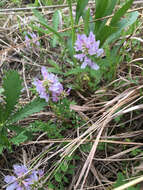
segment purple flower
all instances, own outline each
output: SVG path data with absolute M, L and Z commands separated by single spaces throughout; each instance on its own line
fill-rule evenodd
M 50 95 L 52 96 L 52 100 L 55 102 L 57 102 L 58 101 L 60 96 L 62 95 L 63 91 L 63 86 L 59 81 L 58 77 L 55 75 L 51 73 L 48 73 L 46 68 L 42 66 L 41 71 L 43 78 L 43 80 L 41 81 L 37 79 L 35 79 L 33 83 L 36 87 L 36 89 L 40 96 L 40 98 L 44 98 L 48 103 Z
M 29 34 L 25 36 L 25 42 L 27 47 L 30 48 L 31 46 L 31 42 L 29 41 L 33 40 L 32 41 L 35 45 L 40 46 L 40 45 L 39 41 L 36 40 L 37 36 L 35 33 L 31 33 L 30 32 L 26 33 Z M 30 36 L 30 37 L 29 38 L 29 36 Z
M 26 166 L 22 165 L 15 165 L 13 166 L 14 170 L 14 174 L 15 173 L 17 177 L 8 175 L 6 176 L 5 177 L 4 181 L 9 184 L 6 189 L 7 190 L 31 190 L 31 185 L 35 184 L 34 183 L 39 181 L 42 176 L 43 176 L 44 172 L 43 170 L 39 170 L 37 171 L 35 170 L 31 172 L 26 175 L 24 175 L 28 172 L 28 168 Z
M 84 69 L 87 65 L 91 67 L 92 69 L 97 70 L 99 69 L 99 66 L 95 63 L 91 61 L 93 60 L 89 59 L 91 58 L 85 57 L 84 61 L 81 66 L 81 68 L 83 68 Z
M 95 34 L 94 36 L 93 32 L 90 32 L 89 36 L 88 37 L 84 34 L 78 34 L 77 37 L 77 41 L 75 43 L 75 47 L 74 47 L 76 51 L 76 52 L 80 51 L 80 53 L 75 55 L 74 57 L 80 61 L 84 63 L 81 66 L 81 68 L 85 68 L 87 65 L 91 67 L 92 69 L 97 70 L 99 69 L 99 66 L 90 59 L 89 56 L 93 56 L 93 55 L 97 57 L 101 56 L 103 53 L 104 52 L 102 48 L 99 48 L 100 42 L 101 41 L 96 41 L 95 38 Z

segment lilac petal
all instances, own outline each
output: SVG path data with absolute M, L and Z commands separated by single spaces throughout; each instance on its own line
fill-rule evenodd
M 83 60 L 86 55 L 84 54 L 78 54 L 74 55 L 75 58 L 81 61 L 83 61 Z
M 46 67 L 43 66 L 41 69 L 41 72 L 44 79 L 45 81 L 48 77 L 48 73 Z
M 20 186 L 15 189 L 17 190 L 23 190 L 23 187 L 20 187 Z
M 105 51 L 101 48 L 99 49 L 98 49 L 97 53 L 97 57 L 101 56 L 104 52 Z
M 24 175 L 27 171 L 28 173 L 28 168 L 26 166 L 22 165 L 16 165 L 18 164 L 14 165 L 13 164 L 14 172 L 18 177 Z
M 92 68 L 92 69 L 97 70 L 100 68 L 96 63 L 92 62 L 88 65 Z
M 58 95 L 55 93 L 54 94 L 53 92 L 52 97 L 53 102 L 57 102 L 59 99 Z
M 90 44 L 90 46 L 88 50 L 89 55 L 96 55 L 99 49 L 98 50 L 100 42 L 101 41 L 98 41 L 93 44 Z
M 87 49 L 89 49 L 95 46 L 96 41 L 95 40 L 95 36 L 92 31 L 91 33 L 90 31 L 89 37 L 88 37 L 86 42 L 85 43 Z
M 30 42 L 28 42 L 32 39 L 34 44 L 37 44 L 35 45 L 40 46 L 40 44 L 38 40 L 37 39 L 36 40 L 37 36 L 35 33 L 27 32 L 27 34 L 32 38 L 29 38 L 26 34 L 25 39 L 25 40 L 27 47 L 31 48 L 30 47 Z
M 41 92 L 39 96 L 41 96 L 39 97 L 46 100 L 47 103 L 49 100 L 49 94 L 45 93 L 47 92 L 42 92 L 42 94 Z
M 39 171 L 38 169 L 38 173 L 39 177 L 43 177 L 44 175 L 44 170 L 40 169 Z
M 47 79 L 50 83 L 54 83 L 58 82 L 58 77 L 55 75 L 51 73 L 49 73 Z
M 6 177 L 5 175 L 4 181 L 7 183 L 11 183 L 17 179 L 15 176 L 13 176 L 7 175 Z
M 30 41 L 29 43 L 30 40 L 28 36 L 26 34 L 25 38 L 25 42 L 26 46 L 30 48 Z
M 77 41 L 75 43 L 75 47 L 74 47 L 76 51 L 82 51 L 83 47 L 85 44 L 87 40 L 87 38 L 85 34 L 80 35 L 79 33 L 77 36 Z
M 47 103 L 49 100 L 49 94 L 47 94 L 46 90 L 43 86 L 42 83 L 43 82 L 37 79 L 32 83 L 36 86 L 36 89 L 39 94 L 40 98 L 42 98 L 46 100 Z
M 59 82 L 57 83 L 55 83 L 49 87 L 49 90 L 52 92 L 59 94 L 61 94 L 63 90 L 63 87 L 61 83 Z
M 41 92 L 45 92 L 45 89 L 42 84 L 43 84 L 42 81 L 38 80 L 39 79 L 35 79 L 35 81 L 33 83 L 36 87 L 37 92 L 40 94 Z
M 92 31 L 91 31 L 89 35 L 88 40 L 93 43 L 95 42 L 95 36 Z
M 30 176 L 29 175 L 29 180 L 34 181 L 38 181 L 39 179 L 38 178 L 38 174 L 37 176 L 38 172 L 34 170 Z
M 89 64 L 87 62 L 83 62 L 81 66 L 81 69 L 83 69 Z
M 16 182 L 14 183 L 13 183 L 8 186 L 7 186 L 6 190 L 13 190 L 17 189 L 18 185 L 18 183 Z
M 68 96 L 70 94 L 71 88 L 69 88 L 66 93 Z

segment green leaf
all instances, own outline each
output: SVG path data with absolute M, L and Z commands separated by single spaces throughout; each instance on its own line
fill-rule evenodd
M 60 173 L 56 173 L 55 175 L 55 179 L 57 182 L 61 182 L 62 180 L 61 174 Z
M 2 105 L 0 103 L 0 124 L 2 124 L 5 120 L 5 111 Z
M 51 32 L 58 37 L 62 44 L 64 42 L 63 38 L 61 36 L 56 30 L 48 25 L 48 21 L 44 18 L 40 12 L 35 9 L 33 9 L 33 11 L 34 15 L 38 18 L 38 22 L 42 25 L 44 26 Z
M 108 0 L 101 0 L 103 1 L 99 0 L 95 0 L 96 7 L 95 18 L 95 19 L 100 18 L 106 15 L 105 14 L 105 13 L 107 9 L 108 5 Z
M 119 172 L 117 176 L 117 180 L 115 184 L 112 186 L 115 188 L 121 185 L 125 184 L 125 180 L 124 182 L 125 178 L 122 173 Z
M 113 27 L 105 25 L 103 29 L 100 33 L 100 36 L 97 35 L 97 37 L 98 41 L 101 35 L 102 37 L 100 40 L 100 46 L 104 45 L 103 44 L 109 36 L 116 32 L 118 28 L 117 27 Z
M 116 183 L 112 186 L 115 188 L 120 187 L 122 185 L 126 184 L 127 182 L 125 181 L 127 181 L 125 177 L 124 177 L 122 173 L 119 172 L 118 175 Z M 128 190 L 140 190 L 140 185 L 135 186 L 137 187 L 130 187 L 126 189 Z
M 1 95 L 4 91 L 4 89 L 2 88 L 0 88 L 0 93 Z
M 54 61 L 50 59 L 48 59 L 48 63 L 55 68 L 60 71 L 61 70 L 59 64 Z
M 26 135 L 24 134 L 25 132 L 24 131 L 22 132 L 16 136 L 14 137 L 10 140 L 13 144 L 18 145 L 23 142 L 24 142 L 28 139 Z
M 87 36 L 89 33 L 89 27 L 90 23 L 89 25 L 90 15 L 90 9 L 87 9 L 84 16 L 83 15 L 84 25 L 84 32 Z
M 117 0 L 104 0 L 105 2 L 104 4 L 103 1 L 99 0 L 96 0 L 97 5 L 96 8 L 95 16 L 96 20 L 98 18 L 100 18 L 104 16 L 111 15 L 117 2 Z M 108 19 L 105 19 L 101 21 L 96 21 L 95 24 L 95 30 L 94 30 L 97 36 L 98 36 L 98 40 L 101 40 L 102 36 L 101 37 L 100 33 L 104 27 Z
M 12 131 L 14 131 L 18 134 L 24 131 L 25 129 L 20 126 L 14 126 L 16 125 L 12 126 L 14 125 L 8 125 L 7 128 Z
M 0 146 L 0 154 L 2 154 L 4 147 L 1 143 Z
M 5 109 L 6 107 L 5 114 L 5 119 L 7 119 L 10 114 L 14 111 L 14 108 L 17 103 L 21 92 L 22 86 L 22 82 L 17 71 L 16 71 L 10 70 L 12 71 L 7 72 L 3 80 L 3 85 L 4 91 L 3 93 L 5 97 L 4 98 L 4 99 L 6 103 Z
M 37 98 L 33 100 L 33 101 L 26 105 L 24 106 L 26 107 L 22 108 L 18 111 L 12 116 L 11 117 L 8 122 L 8 124 L 12 124 L 25 118 L 37 112 L 39 112 L 44 109 L 44 108 L 47 104 L 48 103 L 43 100 L 44 99 Z
M 112 26 L 116 26 L 118 22 L 119 22 L 121 18 L 127 11 L 131 6 L 133 2 L 133 0 L 130 0 L 128 1 L 116 12 L 112 18 L 110 25 Z
M 52 21 L 53 29 L 56 29 L 54 30 L 58 31 L 59 24 L 60 22 L 61 12 L 58 10 L 56 10 L 53 15 Z M 52 42 L 52 46 L 55 47 L 57 43 L 57 36 L 55 35 L 54 34 Z
M 79 67 L 72 69 L 65 73 L 64 75 L 67 76 L 69 75 L 82 73 L 84 70 L 85 69 L 82 69 Z
M 61 169 L 64 173 L 65 172 L 68 170 L 68 166 L 67 162 L 64 162 L 63 164 L 62 162 Z
M 107 40 L 106 43 L 111 43 L 112 42 L 120 36 L 123 29 L 128 27 L 132 25 L 137 19 L 139 15 L 139 14 L 136 10 L 135 12 L 129 13 L 128 14 L 127 18 L 123 19 L 119 22 L 117 26 L 118 28 L 117 32 L 113 33 Z
M 70 56 L 73 58 L 74 52 L 72 41 L 72 37 L 69 37 L 67 41 L 67 44 L 66 45 L 69 51 Z
M 89 0 L 78 0 L 77 3 L 76 9 L 76 13 L 75 24 L 78 24 L 80 18 L 83 14 L 86 6 L 87 5 Z
M 11 145 L 10 147 L 10 143 L 5 133 L 3 135 L 3 133 L 1 130 L 0 137 L 0 152 L 5 148 L 9 148 L 10 149 Z
M 104 16 L 111 15 L 112 14 L 116 4 L 118 0 L 108 0 L 108 5 L 106 10 Z
M 57 74 L 63 74 L 63 72 L 58 70 L 55 68 L 47 68 L 48 72 L 51 72 Z

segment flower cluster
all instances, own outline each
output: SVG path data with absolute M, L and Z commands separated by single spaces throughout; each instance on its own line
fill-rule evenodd
M 36 89 L 40 96 L 40 98 L 42 98 L 46 100 L 47 103 L 49 100 L 50 95 L 52 96 L 52 100 L 55 102 L 57 102 L 64 91 L 63 89 L 63 85 L 59 82 L 59 80 L 57 76 L 51 73 L 48 73 L 46 68 L 44 67 L 42 67 L 41 71 L 43 78 L 42 82 L 41 80 L 35 79 L 36 80 L 32 83 L 36 86 Z
M 35 170 L 31 172 L 28 174 L 27 175 L 28 169 L 26 166 L 22 165 L 13 165 L 14 170 L 14 174 L 18 177 L 8 175 L 6 176 L 5 177 L 4 181 L 9 184 L 6 188 L 6 190 L 31 190 L 31 185 L 32 185 L 36 182 L 38 182 L 41 177 L 42 177 L 44 173 L 43 170 Z
M 40 45 L 39 41 L 36 40 L 37 36 L 35 33 L 27 32 L 28 35 L 25 36 L 25 42 L 27 47 L 30 48 L 31 46 L 31 45 L 30 41 L 32 40 L 32 41 L 35 45 L 40 46 Z
M 97 70 L 99 69 L 99 66 L 88 57 L 93 56 L 94 56 L 98 57 L 102 55 L 104 51 L 102 50 L 104 49 L 100 48 L 99 49 L 100 41 L 96 41 L 95 38 L 95 34 L 94 36 L 93 32 L 90 32 L 90 33 L 88 37 L 84 34 L 78 34 L 77 37 L 77 41 L 75 43 L 75 47 L 74 47 L 77 53 L 78 52 L 80 51 L 80 53 L 75 55 L 75 58 L 81 61 L 82 62 L 83 62 L 81 66 L 81 68 L 85 68 L 87 65 L 91 67 L 92 69 Z

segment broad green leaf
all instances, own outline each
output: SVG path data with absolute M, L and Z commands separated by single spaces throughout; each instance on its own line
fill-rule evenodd
M 115 7 L 115 5 L 116 5 L 118 0 L 108 0 L 108 6 L 105 12 L 104 16 L 111 15 L 112 14 Z
M 70 36 L 67 41 L 67 44 L 66 45 L 69 51 L 70 56 L 73 58 L 74 52 L 73 48 L 72 39 Z
M 104 45 L 103 44 L 109 36 L 116 32 L 118 28 L 117 27 L 113 27 L 105 25 L 103 29 L 100 33 L 100 35 L 96 35 L 96 39 L 99 40 L 100 38 L 100 46 Z M 102 36 L 102 38 L 99 37 Z
M 101 0 L 103 1 L 99 0 L 95 0 L 96 7 L 95 18 L 95 19 L 100 18 L 104 16 L 105 16 L 105 12 L 106 12 L 108 5 L 108 1 L 110 0 Z
M 132 25 L 137 19 L 139 15 L 139 14 L 136 10 L 135 12 L 129 13 L 128 12 L 127 18 L 123 19 L 119 22 L 117 26 L 118 28 L 117 32 L 113 33 L 107 40 L 106 43 L 110 43 L 117 39 L 118 37 L 119 39 L 119 35 L 120 36 L 123 29 L 128 27 Z
M 90 9 L 87 9 L 83 17 L 84 23 L 84 32 L 87 36 L 89 33 L 89 28 L 90 22 L 89 24 L 90 18 Z
M 96 0 L 97 5 L 96 7 L 95 18 L 102 18 L 100 17 L 111 15 L 117 2 L 117 0 L 105 0 L 105 3 L 102 2 L 104 1 Z M 101 34 L 100 33 L 101 31 L 104 27 L 108 19 L 105 19 L 101 21 L 96 21 L 95 24 L 95 31 L 96 35 L 100 36 L 99 40 L 103 37 L 99 35 Z
M 4 92 L 3 92 L 5 103 L 6 101 L 6 105 L 5 108 L 6 108 L 5 112 L 6 120 L 10 114 L 14 111 L 14 108 L 18 101 L 22 88 L 22 82 L 17 71 L 10 70 L 12 71 L 7 72 L 3 80 L 3 84 Z
M 128 1 L 116 12 L 112 18 L 110 25 L 112 26 L 116 26 L 118 22 L 119 22 L 121 18 L 127 11 L 131 6 L 133 2 L 133 0 L 130 0 Z
M 13 115 L 11 117 L 8 122 L 8 124 L 12 124 L 25 118 L 37 112 L 39 112 L 44 109 L 44 108 L 47 104 L 43 99 L 37 98 L 33 100 L 33 101 L 26 105 L 24 106 L 26 107 L 22 108 Z
M 78 0 L 77 3 L 76 9 L 76 13 L 75 24 L 78 24 L 80 18 L 83 14 L 86 6 L 87 6 L 89 0 Z
M 67 0 L 67 1 L 69 8 L 70 19 L 71 25 L 71 38 L 72 42 L 71 40 L 72 46 L 71 46 L 73 54 L 75 53 L 74 45 L 76 38 L 76 34 L 74 24 L 74 20 L 72 6 L 72 0 Z
M 61 13 L 59 10 L 56 10 L 53 15 L 52 22 L 53 27 L 57 32 L 58 30 L 59 25 L 60 21 Z M 52 42 L 52 46 L 55 47 L 57 43 L 57 36 L 55 35 L 54 34 Z
M 37 17 L 39 23 L 44 26 L 51 32 L 58 37 L 62 44 L 64 41 L 59 33 L 53 28 L 48 25 L 48 22 L 43 16 L 40 12 L 34 9 L 33 10 L 34 15 Z

